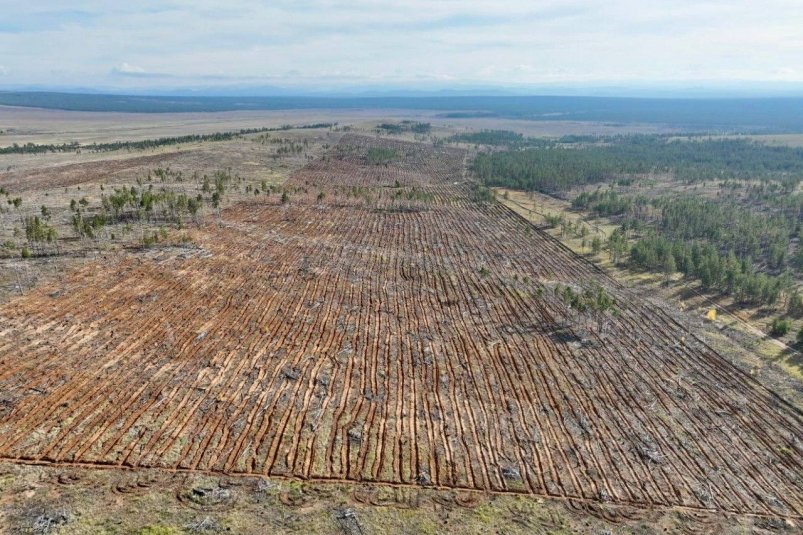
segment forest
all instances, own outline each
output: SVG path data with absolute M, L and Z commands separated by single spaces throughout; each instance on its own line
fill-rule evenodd
M 735 297 L 738 301 L 760 305 L 775 305 L 784 294 L 789 298 L 792 287 L 792 275 L 803 275 L 803 255 L 797 244 L 801 232 L 800 221 L 800 209 L 803 199 L 800 195 L 795 195 L 783 203 L 786 207 L 796 204 L 797 210 L 781 209 L 776 205 L 750 210 L 731 200 L 700 199 L 696 197 L 656 198 L 649 201 L 649 210 L 633 210 L 646 205 L 644 199 L 620 198 L 629 200 L 627 216 L 622 227 L 640 230 L 630 251 L 629 263 L 632 267 L 671 274 L 678 271 L 691 278 L 699 280 L 704 289 L 718 291 Z M 602 207 L 618 204 L 606 199 L 617 198 L 611 194 L 598 196 L 602 199 L 595 212 L 609 216 Z M 619 200 L 618 205 L 628 204 Z
M 447 141 L 459 143 L 467 143 L 480 145 L 503 146 L 514 146 L 523 144 L 525 141 L 523 134 L 505 130 L 483 130 L 456 134 L 450 137 Z M 531 139 L 527 137 L 527 142 Z
M 446 141 L 457 143 L 463 143 L 472 144 L 476 146 L 505 147 L 508 149 L 537 148 L 553 148 L 562 143 L 574 143 L 582 140 L 580 136 L 566 136 L 562 137 L 557 140 L 551 138 L 523 136 L 523 134 L 507 130 L 495 129 L 485 129 L 485 130 L 465 132 L 452 135 Z M 598 140 L 594 137 L 592 141 Z
M 803 248 L 797 246 L 803 230 L 803 194 L 795 192 L 803 176 L 803 150 L 794 147 L 770 146 L 747 140 L 702 137 L 681 140 L 655 135 L 602 137 L 568 136 L 541 147 L 518 147 L 526 138 L 487 131 L 479 133 L 474 139 L 488 145 L 506 138 L 512 141 L 504 151 L 478 153 L 472 169 L 486 186 L 530 190 L 571 198 L 571 208 L 615 221 L 619 226 L 604 245 L 616 261 L 631 268 L 672 275 L 679 272 L 691 280 L 697 280 L 705 290 L 724 293 L 746 304 L 775 307 L 785 302 L 791 315 L 803 315 L 803 303 L 795 290 L 794 279 L 803 275 Z M 634 192 L 641 185 L 654 182 L 655 175 L 670 182 L 649 195 Z M 716 191 L 705 195 L 693 195 L 694 188 L 710 184 Z M 548 223 L 554 225 L 564 223 L 554 216 Z M 601 240 L 595 248 L 603 248 Z
M 431 124 L 429 123 L 408 120 L 404 120 L 397 123 L 390 123 L 386 122 L 380 123 L 377 127 L 377 131 L 387 134 L 401 134 L 407 132 L 411 132 L 417 134 L 428 134 L 431 130 Z
M 565 138 L 551 145 L 478 154 L 474 161 L 473 170 L 487 185 L 537 191 L 555 194 L 575 186 L 598 183 L 628 175 L 670 174 L 676 179 L 689 182 L 730 179 L 743 180 L 777 180 L 793 188 L 803 177 L 803 149 L 783 146 L 771 146 L 744 139 L 718 139 L 705 137 L 692 140 L 672 139 L 663 135 L 636 135 L 601 138 L 597 143 L 571 142 L 571 138 Z

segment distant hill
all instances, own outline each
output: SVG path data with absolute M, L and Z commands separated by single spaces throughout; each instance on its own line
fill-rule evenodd
M 660 124 L 701 132 L 803 132 L 803 98 L 662 99 L 558 96 L 505 96 L 369 97 L 302 97 L 280 96 L 271 97 L 137 96 L 44 92 L 0 92 L 0 105 L 83 111 L 105 111 L 151 113 L 178 112 L 205 112 L 247 110 L 338 109 L 395 109 L 435 111 L 446 117 L 502 117 L 532 120 L 564 120 L 612 123 L 641 123 Z

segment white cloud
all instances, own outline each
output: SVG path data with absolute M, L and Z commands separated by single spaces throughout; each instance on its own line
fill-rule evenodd
M 126 3 L 73 0 L 67 12 L 55 1 L 41 1 L 32 6 L 7 2 L 0 25 L 0 56 L 8 70 L 3 83 L 39 83 L 136 87 L 276 81 L 288 85 L 383 83 L 451 83 L 455 81 L 505 85 L 681 80 L 756 80 L 803 81 L 803 13 L 797 0 L 663 0 L 657 3 L 640 0 L 483 0 L 409 0 L 397 2 L 369 0 L 277 0 L 261 3 L 231 0 L 222 7 L 218 0 L 148 0 Z M 54 68 L 63 73 L 54 78 Z
M 146 79 L 170 79 L 175 77 L 172 74 L 155 72 L 151 72 L 141 67 L 124 62 L 110 70 L 112 76 Z M 199 77 L 207 78 L 208 77 L 203 75 Z
M 113 69 L 114 72 L 122 74 L 142 74 L 146 73 L 145 69 L 141 67 L 129 64 L 129 63 L 124 62 L 119 65 Z
M 0 76 L 4 76 L 8 75 L 8 70 L 5 66 L 1 65 L 0 66 Z

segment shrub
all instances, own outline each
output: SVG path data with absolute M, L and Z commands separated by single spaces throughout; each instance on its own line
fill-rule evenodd
M 472 187 L 471 197 L 474 202 L 481 203 L 491 202 L 496 198 L 492 190 L 482 185 L 478 184 L 473 184 Z
M 376 165 L 387 164 L 397 156 L 395 149 L 385 148 L 369 148 L 367 155 L 368 164 Z
M 800 317 L 803 313 L 803 298 L 798 291 L 794 291 L 791 295 L 788 302 L 787 313 L 795 317 Z
M 562 215 L 546 214 L 545 219 L 547 226 L 554 228 L 562 225 L 564 219 Z
M 602 246 L 602 242 L 599 236 L 594 236 L 591 242 L 591 246 L 592 252 L 594 255 L 598 254 L 601 250 Z
M 775 318 L 771 324 L 770 331 L 770 335 L 774 337 L 778 337 L 786 335 L 790 331 L 791 327 L 791 321 L 788 319 Z

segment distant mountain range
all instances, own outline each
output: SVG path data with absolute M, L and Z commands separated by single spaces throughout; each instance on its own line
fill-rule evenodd
M 803 97 L 803 82 L 772 82 L 752 81 L 732 82 L 710 81 L 666 81 L 661 82 L 577 84 L 547 84 L 520 86 L 498 86 L 474 83 L 461 83 L 447 86 L 430 84 L 329 87 L 322 85 L 287 87 L 270 85 L 236 84 L 183 87 L 154 87 L 137 89 L 133 88 L 41 85 L 32 84 L 0 85 L 0 91 L 156 96 L 227 97 L 405 97 L 492 96 L 560 96 L 650 98 L 750 98 Z

